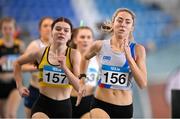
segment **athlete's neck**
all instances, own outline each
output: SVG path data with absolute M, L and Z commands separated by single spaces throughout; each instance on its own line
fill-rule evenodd
M 88 48 L 84 49 L 80 48 L 77 47 L 77 49 L 80 53 L 82 55 L 86 52 Z
M 5 46 L 10 47 L 14 45 L 14 39 L 11 37 L 3 37 L 3 41 L 5 45 Z
M 45 38 L 41 37 L 40 39 L 43 44 L 45 45 L 49 45 L 49 43 L 50 43 L 48 38 Z
M 84 53 L 85 52 L 79 49 L 78 50 L 82 56 Z
M 59 55 L 60 54 L 64 54 L 67 48 L 66 44 L 64 45 L 54 44 L 54 42 L 51 46 L 51 51 L 56 54 Z
M 115 47 L 119 49 L 123 49 L 124 41 L 125 40 L 121 37 L 117 37 L 113 36 L 112 35 L 111 46 Z

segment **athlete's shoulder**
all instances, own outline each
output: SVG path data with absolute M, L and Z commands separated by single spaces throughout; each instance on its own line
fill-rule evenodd
M 79 56 L 81 55 L 79 51 L 76 49 L 70 48 L 71 52 L 70 51 L 71 55 L 72 56 L 76 56 L 74 57 Z
M 49 48 L 49 46 L 45 47 L 43 47 L 36 50 L 36 51 L 38 58 L 38 59 L 42 59 L 45 55 L 47 55 Z
M 136 43 L 135 46 L 136 46 L 136 50 L 138 50 L 145 51 L 145 47 L 143 45 Z
M 29 51 L 33 51 L 39 49 L 40 49 L 37 44 L 35 40 L 34 40 L 30 42 L 26 49 L 26 51 L 31 52 Z
M 17 45 L 24 45 L 24 42 L 20 39 L 14 39 L 14 44 Z
M 144 46 L 140 44 L 136 44 L 135 47 L 136 56 L 140 56 L 141 57 L 146 56 L 145 46 L 144 48 Z
M 100 50 L 102 46 L 104 41 L 100 40 L 97 40 L 93 43 L 92 48 L 93 49 L 99 51 Z
M 93 44 L 98 45 L 102 45 L 104 41 L 105 40 L 96 40 L 96 42 L 95 40 Z
M 32 41 L 31 41 L 29 45 L 33 46 L 34 47 L 38 48 L 39 45 L 38 44 L 39 40 L 34 40 Z

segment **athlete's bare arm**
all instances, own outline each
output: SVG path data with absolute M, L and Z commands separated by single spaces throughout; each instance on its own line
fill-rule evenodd
M 90 59 L 99 53 L 100 50 L 102 46 L 102 41 L 95 41 L 93 44 L 86 52 L 82 57 L 81 64 L 81 74 L 84 74 L 86 72 L 88 65 L 89 59 Z
M 72 49 L 71 56 L 71 60 L 72 58 L 71 62 L 72 60 L 73 70 L 72 71 L 75 76 L 78 77 L 80 74 L 80 69 L 79 65 L 80 67 L 81 56 L 80 52 L 76 50 Z
M 44 49 L 33 51 L 35 52 L 25 53 L 18 58 L 14 63 L 14 73 L 17 85 L 17 88 L 23 86 L 22 82 L 21 71 L 22 73 L 21 67 L 24 63 L 25 64 L 37 61 L 39 62 L 43 53 L 45 49 L 43 48 Z
M 26 53 L 34 52 L 35 51 L 40 50 L 40 49 L 35 41 L 32 41 L 28 46 L 25 52 Z M 22 65 L 22 71 L 33 71 L 37 70 L 36 65 L 35 67 L 34 62 L 33 62 L 31 63 L 30 63 Z
M 147 86 L 147 78 L 146 63 L 146 56 L 145 49 L 142 45 L 138 44 L 137 44 L 135 48 L 136 59 L 135 60 L 131 57 L 128 57 L 127 59 L 133 75 L 136 82 L 141 89 Z

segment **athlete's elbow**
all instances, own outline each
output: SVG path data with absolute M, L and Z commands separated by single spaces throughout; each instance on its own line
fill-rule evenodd
M 141 90 L 142 89 L 143 89 L 147 87 L 147 83 L 144 83 L 139 86 Z
M 139 89 L 143 89 L 147 87 L 147 80 L 145 80 L 141 82 L 139 86 L 141 88 Z
M 14 72 L 17 71 L 21 70 L 21 66 L 19 62 L 18 61 L 17 59 L 14 63 L 13 61 L 13 66 Z
M 13 62 L 13 66 L 17 66 L 15 67 L 21 66 L 21 65 L 18 59 Z
M 17 66 L 18 68 L 18 64 L 19 64 L 17 60 L 14 62 L 13 63 L 14 70 Z

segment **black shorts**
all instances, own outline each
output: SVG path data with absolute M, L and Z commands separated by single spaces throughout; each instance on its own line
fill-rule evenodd
M 127 105 L 124 106 L 124 105 L 121 106 L 112 104 L 99 100 L 95 98 L 93 98 L 91 106 L 91 109 L 95 108 L 99 108 L 104 110 L 110 117 L 111 118 L 132 118 L 133 116 L 133 104 Z
M 90 107 L 92 99 L 93 96 L 91 95 L 89 96 L 83 97 L 79 105 L 79 106 L 76 107 L 75 105 L 77 100 L 77 97 L 71 97 L 72 107 L 72 117 L 75 118 L 79 118 L 84 114 L 90 111 Z
M 28 87 L 28 88 L 30 92 L 30 95 L 26 97 L 24 97 L 24 103 L 25 107 L 30 108 L 31 109 L 33 105 L 39 96 L 39 89 L 31 85 Z
M 16 89 L 16 83 L 14 79 L 9 80 L 11 81 L 5 82 L 1 79 L 0 80 L 0 99 L 7 99 L 10 93 L 15 89 Z
M 172 108 L 171 112 L 172 110 L 171 114 L 172 118 L 180 118 L 180 103 L 179 105 L 180 97 L 180 90 L 178 89 L 172 89 L 171 92 L 171 100 Z
M 42 112 L 46 114 L 49 118 L 72 118 L 72 106 L 70 98 L 69 99 L 61 100 L 60 101 L 52 99 L 40 93 L 40 94 L 38 98 L 33 106 L 31 112 L 32 110 L 31 117 L 34 113 L 38 112 Z

